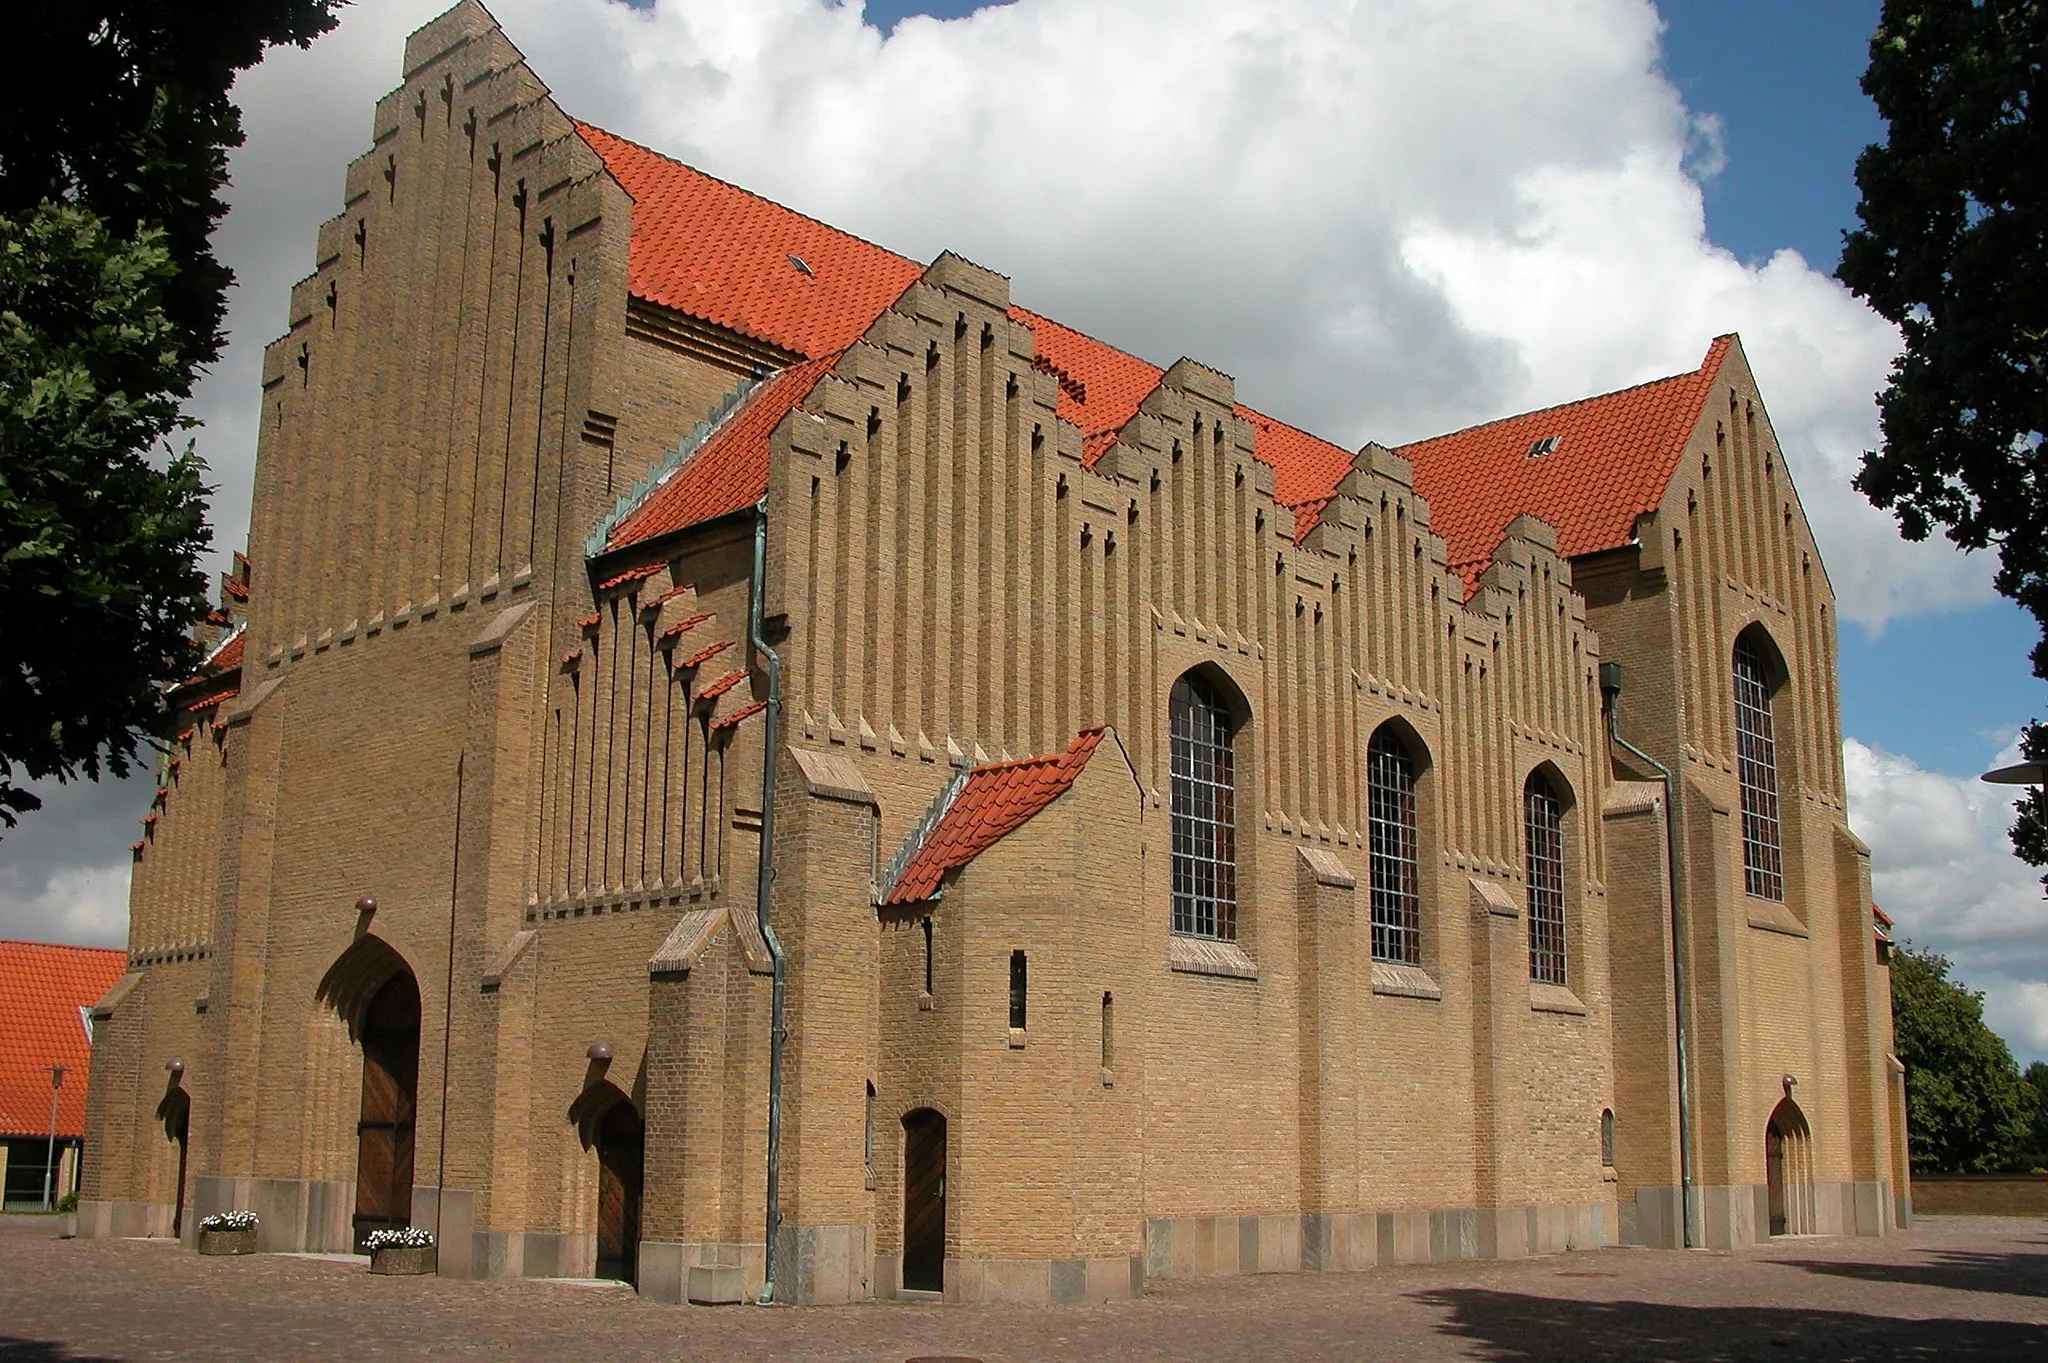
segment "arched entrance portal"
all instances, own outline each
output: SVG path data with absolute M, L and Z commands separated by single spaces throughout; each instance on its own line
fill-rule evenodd
M 598 1128 L 599 1190 L 596 1277 L 637 1282 L 637 1250 L 639 1242 L 644 1149 L 644 1127 L 641 1117 L 630 1101 L 620 1100 L 607 1110 Z
M 1797 1104 L 1788 1096 L 1777 1105 L 1770 1118 L 1766 1131 L 1768 1230 L 1771 1236 L 1813 1233 L 1813 1223 L 1810 1130 Z
M 402 970 L 381 986 L 365 1010 L 359 1036 L 363 1051 L 361 1106 L 358 1127 L 357 1198 L 353 1221 L 355 1248 L 361 1253 L 367 1235 L 376 1229 L 405 1227 L 410 1221 L 420 1026 L 420 997 L 416 981 L 409 970 Z
M 912 1111 L 903 1118 L 905 1137 L 905 1189 L 902 1285 L 906 1290 L 943 1291 L 946 1227 L 945 1199 L 946 1193 L 947 1123 L 943 1115 L 929 1108 Z
M 173 1194 L 172 1239 L 182 1238 L 183 1211 L 186 1194 L 188 1168 L 190 1112 L 190 1097 L 173 1076 L 173 1085 L 157 1108 L 166 1138 L 177 1146 L 177 1171 Z

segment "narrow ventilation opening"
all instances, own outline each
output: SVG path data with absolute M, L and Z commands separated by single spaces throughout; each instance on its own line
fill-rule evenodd
M 815 277 L 815 269 L 800 256 L 790 252 L 786 257 L 799 272 L 808 277 Z
M 1026 952 L 1014 949 L 1010 956 L 1009 983 L 1009 1028 L 1022 1032 L 1027 1026 L 1028 982 Z

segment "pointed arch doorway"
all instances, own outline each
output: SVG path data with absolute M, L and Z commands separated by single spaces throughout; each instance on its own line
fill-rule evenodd
M 410 969 L 401 969 L 380 987 L 364 1011 L 359 1037 L 363 1054 L 361 1104 L 359 1113 L 356 1206 L 353 1222 L 355 1250 L 362 1252 L 370 1231 L 410 1225 L 421 1015 L 418 985 Z
M 1766 1131 L 1768 1232 L 1772 1236 L 1813 1233 L 1814 1226 L 1811 1168 L 1811 1133 L 1799 1107 L 1788 1095 L 1773 1110 Z
M 596 1277 L 637 1283 L 637 1250 L 639 1245 L 644 1159 L 644 1124 L 632 1101 L 620 1099 L 607 1110 L 599 1125 L 596 1145 L 599 1162 L 599 1190 Z
M 935 1110 L 920 1107 L 903 1117 L 905 1159 L 902 1288 L 913 1291 L 943 1291 L 946 1227 L 947 1122 L 944 1116 Z

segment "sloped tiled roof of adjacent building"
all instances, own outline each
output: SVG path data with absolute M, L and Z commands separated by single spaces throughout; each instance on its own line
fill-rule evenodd
M 628 286 L 633 294 L 806 357 L 751 394 L 725 426 L 609 530 L 604 548 L 615 550 L 744 509 L 767 489 L 768 440 L 781 420 L 924 270 L 917 263 L 590 125 L 576 128 L 634 201 Z M 1417 490 L 1430 502 L 1432 526 L 1470 588 L 1514 518 L 1532 513 L 1557 529 L 1561 553 L 1571 556 L 1627 544 L 1636 517 L 1657 506 L 1731 338 L 1721 337 L 1695 372 L 1417 442 L 1398 451 L 1414 463 Z M 1092 467 L 1161 381 L 1161 368 L 1038 313 L 1014 306 L 1009 315 L 1033 329 L 1040 367 L 1059 381 L 1058 415 L 1082 431 L 1084 463 Z M 1254 456 L 1274 470 L 1274 499 L 1295 512 L 1295 536 L 1305 536 L 1354 464 L 1352 452 L 1241 404 L 1235 413 L 1254 426 Z M 1530 446 L 1547 436 L 1559 436 L 1556 451 L 1530 459 Z
M 52 1064 L 67 1069 L 58 1096 L 57 1135 L 81 1137 L 84 1131 L 91 1052 L 82 1011 L 97 1002 L 125 973 L 127 957 L 123 951 L 0 939 L 0 1136 L 44 1135 L 49 1132 Z
M 612 528 L 604 543 L 607 551 L 642 542 L 748 508 L 767 494 L 769 441 L 783 417 L 803 401 L 840 358 L 837 351 L 789 367 L 756 389 L 728 420 Z
M 962 867 L 1050 805 L 1072 785 L 1100 743 L 1106 730 L 1100 726 L 1082 730 L 1063 753 L 973 767 L 945 812 L 926 833 L 920 846 L 884 894 L 884 904 L 912 903 L 933 897 L 948 873 Z
M 1429 503 L 1432 530 L 1447 542 L 1450 560 L 1471 585 L 1516 516 L 1532 514 L 1556 529 L 1560 554 L 1573 557 L 1629 544 L 1637 517 L 1657 509 L 1734 338 L 1723 335 L 1712 342 L 1698 370 L 1559 406 L 1513 416 L 1401 447 L 1397 452 L 1412 461 L 1416 488 Z M 1550 453 L 1532 454 L 1539 441 L 1557 440 Z

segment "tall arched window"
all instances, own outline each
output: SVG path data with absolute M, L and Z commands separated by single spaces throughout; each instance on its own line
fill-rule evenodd
M 1374 960 L 1413 965 L 1420 964 L 1419 865 L 1415 761 L 1399 737 L 1385 726 L 1372 737 L 1368 749 L 1369 859 L 1372 953 Z
M 1170 699 L 1171 847 L 1172 928 L 1175 934 L 1229 940 L 1236 938 L 1236 883 L 1233 724 L 1222 694 L 1198 676 L 1187 675 L 1175 682 Z
M 1738 639 L 1734 653 L 1734 691 L 1744 866 L 1748 895 L 1780 902 L 1784 896 L 1777 771 L 1772 711 L 1773 673 L 1767 658 L 1749 637 Z
M 1564 986 L 1567 982 L 1564 859 L 1562 817 L 1563 805 L 1550 781 L 1540 772 L 1534 772 L 1525 784 L 1525 833 L 1530 959 L 1530 977 L 1535 982 Z

